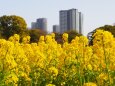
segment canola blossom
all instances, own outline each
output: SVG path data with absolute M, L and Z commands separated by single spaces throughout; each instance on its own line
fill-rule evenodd
M 63 34 L 63 44 L 58 44 L 55 40 L 55 34 L 53 33 L 50 35 L 45 36 L 41 36 L 38 43 L 29 43 L 31 37 L 27 36 L 22 39 L 22 43 L 19 43 L 20 38 L 19 35 L 15 34 L 15 35 L 9 38 L 9 40 L 1 39 L 0 40 L 0 86 L 114 86 L 115 84 L 115 39 L 111 33 L 106 31 L 101 30 L 97 30 L 95 34 L 92 36 L 94 37 L 93 41 L 93 45 L 91 46 L 88 45 L 88 41 L 87 37 L 83 36 L 78 37 L 77 35 L 69 44 L 68 39 L 68 34 L 66 33 Z

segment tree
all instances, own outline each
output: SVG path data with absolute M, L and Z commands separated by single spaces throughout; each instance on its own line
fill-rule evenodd
M 15 34 L 19 34 L 20 35 L 27 29 L 27 25 L 25 21 L 22 17 L 14 15 L 9 16 L 3 15 L 5 16 L 0 17 L 0 33 L 2 37 L 7 39 L 11 36 Z
M 115 26 L 110 25 L 107 25 L 100 27 L 95 30 L 99 29 L 111 32 L 115 38 Z
M 110 25 L 107 25 L 97 28 L 91 32 L 89 34 L 88 32 L 89 44 L 92 45 L 93 45 L 93 39 L 94 39 L 93 35 L 96 31 L 97 30 L 103 30 L 111 32 L 115 38 L 115 26 Z
M 38 29 L 31 29 L 30 31 L 29 29 L 29 34 L 31 38 L 30 39 L 31 44 L 33 42 L 38 42 L 40 36 L 45 35 L 46 35 L 46 32 L 42 31 Z
M 68 38 L 68 42 L 71 42 L 72 40 L 73 39 L 77 36 L 81 36 L 82 34 L 77 33 L 79 32 L 73 31 L 69 31 L 65 33 L 68 33 L 69 37 Z
M 55 40 L 58 42 L 56 43 L 63 44 L 62 34 L 58 33 L 55 33 Z
M 73 31 L 69 31 L 62 33 L 63 34 L 57 33 L 55 33 L 55 40 L 58 42 L 56 43 L 63 44 L 63 40 L 62 35 L 65 33 L 67 33 L 69 35 L 68 38 L 68 42 L 71 42 L 72 40 L 73 39 L 77 36 L 81 36 L 82 34 L 77 33 L 79 32 Z

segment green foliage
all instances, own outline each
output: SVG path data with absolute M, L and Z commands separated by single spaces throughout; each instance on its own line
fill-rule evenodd
M 111 32 L 115 38 L 115 26 L 107 25 L 100 27 L 95 30 L 98 30 L 99 29 Z
M 68 33 L 69 37 L 68 36 L 68 41 L 71 42 L 72 40 L 73 39 L 77 36 L 81 36 L 82 34 L 77 33 L 79 32 L 73 31 L 69 31 L 65 33 Z
M 19 34 L 20 35 L 27 29 L 27 25 L 25 21 L 22 17 L 14 15 L 9 16 L 3 15 L 5 16 L 0 17 L 0 34 L 2 37 L 7 39 L 11 36 L 15 34 Z
M 33 42 L 38 42 L 40 36 L 45 35 L 46 35 L 46 32 L 42 31 L 38 29 L 31 29 L 30 31 L 29 29 L 29 34 L 31 38 L 30 39 L 31 44 Z
M 62 34 L 58 33 L 55 33 L 55 41 L 56 39 L 57 43 L 62 44 L 63 42 L 62 38 Z
M 91 36 L 93 36 L 93 35 L 96 31 L 97 30 L 103 30 L 111 32 L 114 37 L 115 37 L 115 26 L 109 25 L 107 25 L 97 28 L 91 32 L 89 33 L 90 35 L 90 38 L 88 34 L 88 36 L 89 40 L 89 44 L 92 45 L 93 45 L 93 41 L 91 41 L 95 38 Z M 90 34 L 90 33 L 91 33 L 92 34 Z
M 69 44 L 72 40 L 73 39 L 77 36 L 82 36 L 82 34 L 77 33 L 79 32 L 73 31 L 67 31 L 69 32 L 64 32 L 67 33 L 69 35 L 68 40 Z M 62 34 L 58 33 L 55 33 L 55 40 L 58 42 L 56 43 L 63 44 Z

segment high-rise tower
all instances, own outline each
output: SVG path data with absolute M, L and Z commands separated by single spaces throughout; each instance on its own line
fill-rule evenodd
M 45 31 L 47 31 L 47 19 L 45 18 L 39 18 L 35 21 L 37 22 L 32 22 L 31 27 L 35 29 L 39 29 Z
M 83 23 L 83 16 L 81 12 L 77 12 L 79 11 L 76 9 L 71 9 L 69 10 L 62 10 L 59 12 L 60 20 L 60 33 L 62 33 L 66 31 L 72 31 L 70 30 L 77 31 L 79 33 L 83 32 L 82 31 Z
M 47 31 L 47 19 L 45 18 L 41 18 L 37 19 L 37 27 L 42 30 L 45 31 Z
M 82 34 L 83 34 L 83 15 L 80 11 L 79 13 L 79 33 Z
M 53 25 L 53 32 L 55 33 L 59 33 L 60 31 L 59 32 L 60 28 L 59 25 Z

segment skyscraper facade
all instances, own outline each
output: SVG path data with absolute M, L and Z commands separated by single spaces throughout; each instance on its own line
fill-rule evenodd
M 53 25 L 53 32 L 55 33 L 59 33 L 60 32 L 60 28 L 59 25 Z
M 68 14 L 66 10 L 62 10 L 64 11 L 60 11 L 60 32 L 62 33 L 66 31 L 67 31 L 68 26 L 68 22 L 67 18 L 68 20 L 68 15 L 66 14 Z
M 37 27 L 44 31 L 47 31 L 47 19 L 45 18 L 40 18 L 38 19 L 37 20 Z
M 83 34 L 83 15 L 80 11 L 79 13 L 79 33 L 82 34 Z
M 45 31 L 47 31 L 47 19 L 45 18 L 40 18 L 35 21 L 37 22 L 32 22 L 31 27 L 32 28 L 37 29 L 35 28 Z
M 83 17 L 80 15 L 83 13 L 77 11 L 79 10 L 76 9 L 71 9 L 69 10 L 62 10 L 59 12 L 60 20 L 59 18 L 60 22 L 59 20 L 60 24 L 60 33 L 62 33 L 68 31 L 72 31 L 70 30 L 77 31 L 79 34 L 81 30 L 79 30 L 83 28 L 82 27 L 81 25 L 83 25 L 82 21 L 83 23 Z
M 38 24 L 36 22 L 32 22 L 31 24 L 31 28 L 35 29 L 36 28 L 38 27 L 36 25 Z

